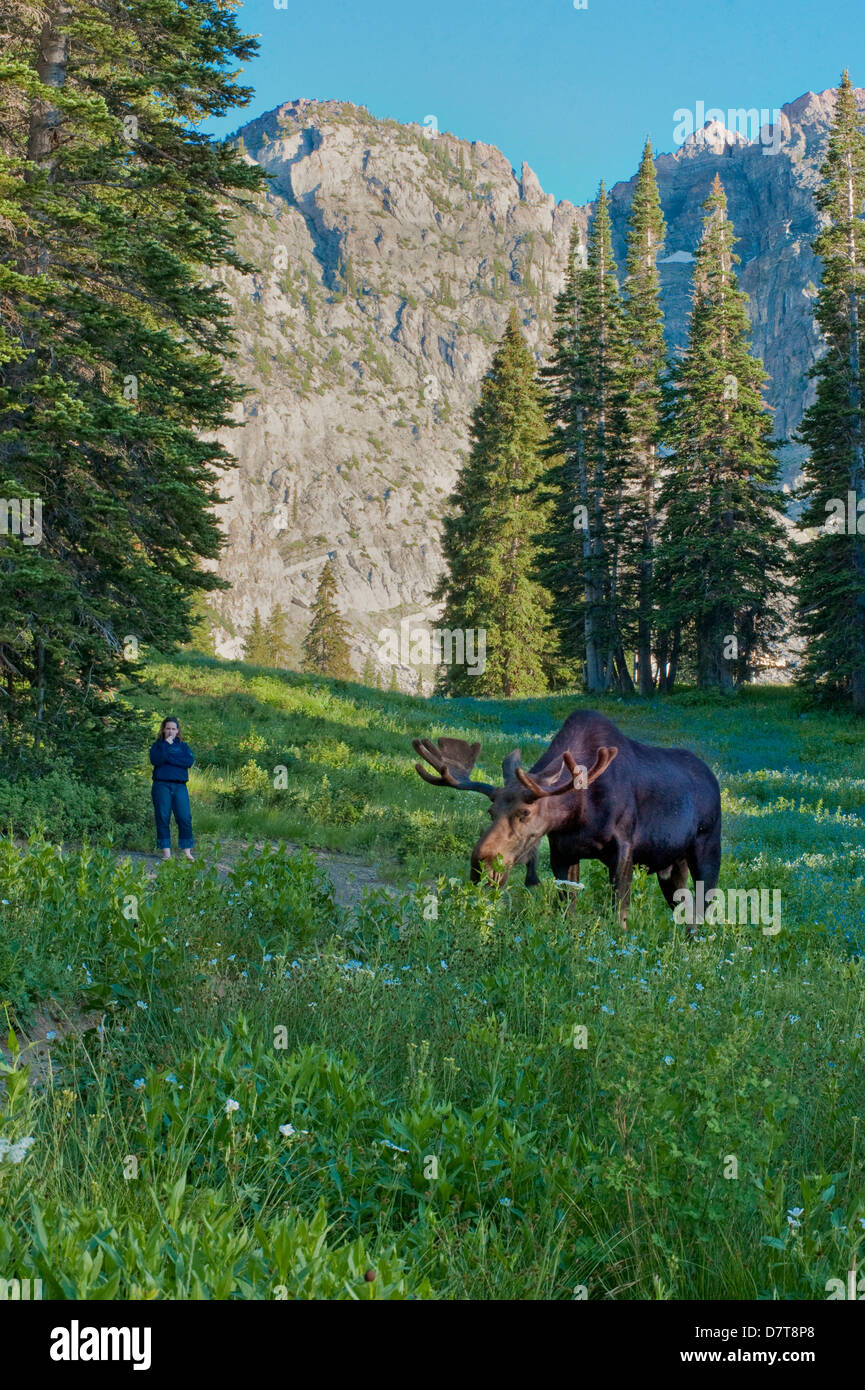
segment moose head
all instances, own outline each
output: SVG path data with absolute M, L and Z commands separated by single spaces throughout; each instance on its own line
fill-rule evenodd
M 412 740 L 415 751 L 439 774 L 435 777 L 419 763 L 414 764 L 419 775 L 430 784 L 462 791 L 478 792 L 490 798 L 489 814 L 493 823 L 474 846 L 471 858 L 471 880 L 478 883 L 484 875 L 503 886 L 513 865 L 529 862 L 545 834 L 567 825 L 576 827 L 585 814 L 585 790 L 604 773 L 617 754 L 617 747 L 599 747 L 591 770 L 577 763 L 570 751 L 564 751 L 558 763 L 532 772 L 523 768 L 519 748 L 508 754 L 502 762 L 503 787 L 471 779 L 471 773 L 480 753 L 481 743 L 470 744 L 460 739 L 442 737 L 435 744 L 426 739 Z

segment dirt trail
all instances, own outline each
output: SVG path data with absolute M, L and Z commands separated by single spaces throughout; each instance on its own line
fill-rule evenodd
M 333 885 L 335 902 L 342 907 L 350 907 L 369 887 L 381 887 L 392 892 L 396 891 L 394 885 L 382 877 L 378 867 L 359 857 L 323 849 L 311 849 L 311 853 L 328 875 Z M 249 847 L 248 841 L 226 845 L 220 845 L 213 856 L 219 878 L 224 879 L 242 852 Z M 150 877 L 156 877 L 162 860 L 158 854 L 133 851 L 118 851 L 116 858 L 129 860 L 145 867 Z M 295 842 L 282 841 L 254 842 L 257 848 L 269 843 L 274 850 L 284 846 L 291 854 L 303 848 Z M 194 850 L 198 861 L 211 862 L 211 853 L 206 846 Z M 173 851 L 173 860 L 184 859 L 180 851 Z

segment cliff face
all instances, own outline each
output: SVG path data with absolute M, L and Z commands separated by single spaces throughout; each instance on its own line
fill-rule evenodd
M 239 220 L 239 247 L 261 271 L 253 276 L 224 275 L 238 330 L 237 373 L 253 392 L 236 416 L 246 427 L 224 435 L 240 464 L 223 482 L 226 548 L 218 568 L 233 588 L 219 599 L 218 651 L 237 657 L 256 606 L 265 618 L 277 601 L 287 610 L 295 644 L 305 630 L 320 571 L 328 554 L 334 557 L 341 603 L 354 636 L 356 669 L 378 651 L 379 628 L 435 623 L 430 597 L 441 570 L 440 521 L 468 440 L 469 415 L 512 304 L 540 360 L 548 344 L 554 298 L 561 286 L 570 230 L 576 221 L 585 235 L 590 208 L 554 202 L 525 163 L 518 177 L 496 148 L 378 119 L 349 104 L 295 101 L 243 127 L 245 151 L 273 176 L 259 213 Z M 811 197 L 831 115 L 832 94 L 808 95 L 782 110 L 783 143 L 775 155 L 713 126 L 695 133 L 677 153 L 657 158 L 658 179 L 669 230 L 662 268 L 671 345 L 685 343 L 693 250 L 699 235 L 701 208 L 716 170 L 721 171 L 738 237 L 742 286 L 750 295 L 755 344 L 773 378 L 767 390 L 780 435 L 796 428 L 807 396 L 807 371 L 818 349 L 811 308 L 818 267 L 808 244 L 817 226 Z M 611 190 L 616 254 L 622 259 L 632 181 Z M 405 666 L 398 672 L 402 688 L 416 688 L 417 672 Z M 788 477 L 796 470 L 796 448 L 786 451 Z

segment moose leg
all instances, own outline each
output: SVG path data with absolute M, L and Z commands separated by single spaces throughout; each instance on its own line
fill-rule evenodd
M 555 879 L 577 884 L 580 882 L 580 860 L 570 863 L 567 857 L 557 856 L 551 846 L 550 860 L 553 873 Z M 574 912 L 576 905 L 577 891 L 560 886 L 558 890 L 559 898 L 567 908 L 568 912 Z
M 717 887 L 721 861 L 721 844 L 720 823 L 698 834 L 687 856 L 687 861 L 696 891 L 698 883 L 703 883 L 703 900 L 709 892 Z M 694 925 L 703 925 L 703 912 L 697 911 Z
M 525 887 L 532 887 L 537 886 L 540 882 L 538 871 L 538 861 L 537 850 L 534 850 L 526 862 Z
M 688 866 L 695 884 L 701 880 L 704 884 L 705 893 L 717 887 L 721 862 L 721 844 L 720 823 L 698 834 L 691 850 L 688 855 Z
M 633 861 L 631 844 L 621 843 L 616 846 L 616 859 L 610 866 L 609 871 L 610 881 L 618 907 L 620 920 L 623 927 L 627 924 L 627 914 L 629 906 L 633 871 Z
M 674 898 L 674 893 L 686 886 L 688 877 L 688 862 L 686 857 L 676 861 L 669 867 L 658 872 L 658 880 L 667 903 L 672 909 L 677 905 Z

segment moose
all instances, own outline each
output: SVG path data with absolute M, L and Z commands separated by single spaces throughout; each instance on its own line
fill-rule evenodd
M 433 775 L 419 762 L 414 765 L 421 778 L 434 785 L 481 793 L 490 799 L 491 826 L 478 840 L 471 854 L 471 880 L 478 883 L 484 875 L 503 886 L 513 865 L 526 864 L 526 886 L 537 885 L 537 849 L 544 835 L 548 836 L 552 871 L 557 880 L 578 884 L 581 859 L 599 859 L 607 868 L 623 926 L 626 922 L 634 865 L 656 874 L 668 906 L 676 906 L 675 892 L 686 887 L 689 871 L 695 883 L 702 881 L 706 892 L 717 885 L 721 856 L 721 809 L 719 784 L 707 765 L 687 749 L 654 747 L 626 737 L 605 715 L 580 709 L 569 716 L 544 753 L 529 770 L 522 767 L 521 750 L 515 749 L 502 760 L 503 787 L 470 778 L 482 745 L 448 737 L 412 740 L 414 749 L 437 774 Z

